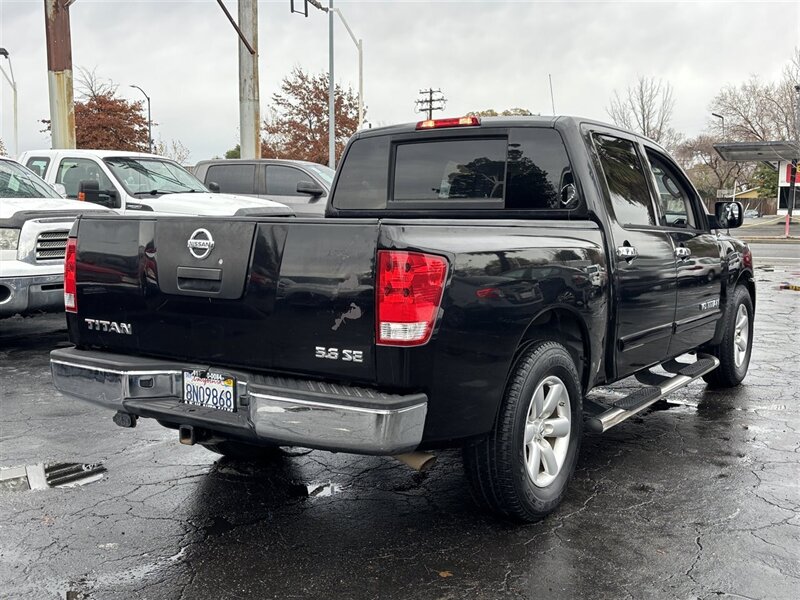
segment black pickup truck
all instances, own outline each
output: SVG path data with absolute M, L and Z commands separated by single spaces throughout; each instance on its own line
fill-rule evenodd
M 745 377 L 751 352 L 755 291 L 750 250 L 724 230 L 742 224 L 739 203 L 717 203 L 714 216 L 707 214 L 694 187 L 668 154 L 652 141 L 608 125 L 571 117 L 479 119 L 465 116 L 362 131 L 350 140 L 336 176 L 325 220 L 265 214 L 245 217 L 82 216 L 74 225 L 67 249 L 65 295 L 71 348 L 51 352 L 52 379 L 60 391 L 113 409 L 116 424 L 131 427 L 143 416 L 179 431 L 179 439 L 235 458 L 266 459 L 285 445 L 376 455 L 398 455 L 461 446 L 473 496 L 482 505 L 515 520 L 538 520 L 559 505 L 574 469 L 584 427 L 601 432 L 642 411 L 672 391 L 700 377 L 713 386 L 736 386 Z M 583 399 L 592 388 L 634 375 L 643 385 L 633 393 L 603 406 Z

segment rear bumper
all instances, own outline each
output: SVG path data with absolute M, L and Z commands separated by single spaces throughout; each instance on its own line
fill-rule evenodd
M 167 361 L 69 348 L 51 352 L 51 370 L 55 387 L 63 393 L 112 409 L 152 418 L 171 425 L 190 425 L 223 435 L 248 441 L 300 446 L 335 451 L 382 455 L 402 453 L 415 449 L 421 442 L 427 411 L 427 397 L 423 394 L 400 395 L 386 394 L 373 389 L 322 383 L 316 381 L 265 376 L 237 370 L 211 368 L 207 365 Z M 184 404 L 182 400 L 184 369 L 201 369 L 233 376 L 237 380 L 236 413 Z

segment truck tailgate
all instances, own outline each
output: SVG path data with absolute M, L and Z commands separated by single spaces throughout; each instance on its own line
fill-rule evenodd
M 379 228 L 378 220 L 207 219 L 159 217 L 139 219 L 90 217 L 79 222 L 77 254 L 77 318 L 68 319 L 71 337 L 81 347 L 98 347 L 117 352 L 172 358 L 186 358 L 215 365 L 344 378 L 348 380 L 370 382 L 375 378 L 375 314 L 374 267 Z

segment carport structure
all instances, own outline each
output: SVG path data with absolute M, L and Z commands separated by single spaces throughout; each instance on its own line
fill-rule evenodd
M 796 186 L 798 178 L 797 167 L 800 156 L 800 143 L 789 141 L 767 141 L 763 142 L 739 142 L 714 144 L 714 148 L 723 160 L 733 162 L 764 162 L 772 166 L 774 162 L 788 161 L 791 165 L 790 188 L 787 200 L 787 214 L 784 234 L 788 239 L 793 208 L 795 204 Z

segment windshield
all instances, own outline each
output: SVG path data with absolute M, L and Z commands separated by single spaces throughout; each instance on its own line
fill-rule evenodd
M 335 171 L 332 169 L 326 166 L 314 164 L 306 164 L 305 167 L 325 183 L 329 190 L 334 178 Z
M 122 157 L 104 159 L 106 163 L 130 195 L 149 194 L 155 195 L 186 192 L 204 192 L 208 191 L 198 179 L 177 164 L 169 161 L 155 158 Z
M 48 185 L 31 171 L 21 165 L 8 160 L 0 160 L 0 198 L 43 198 L 62 199 L 59 195 Z

